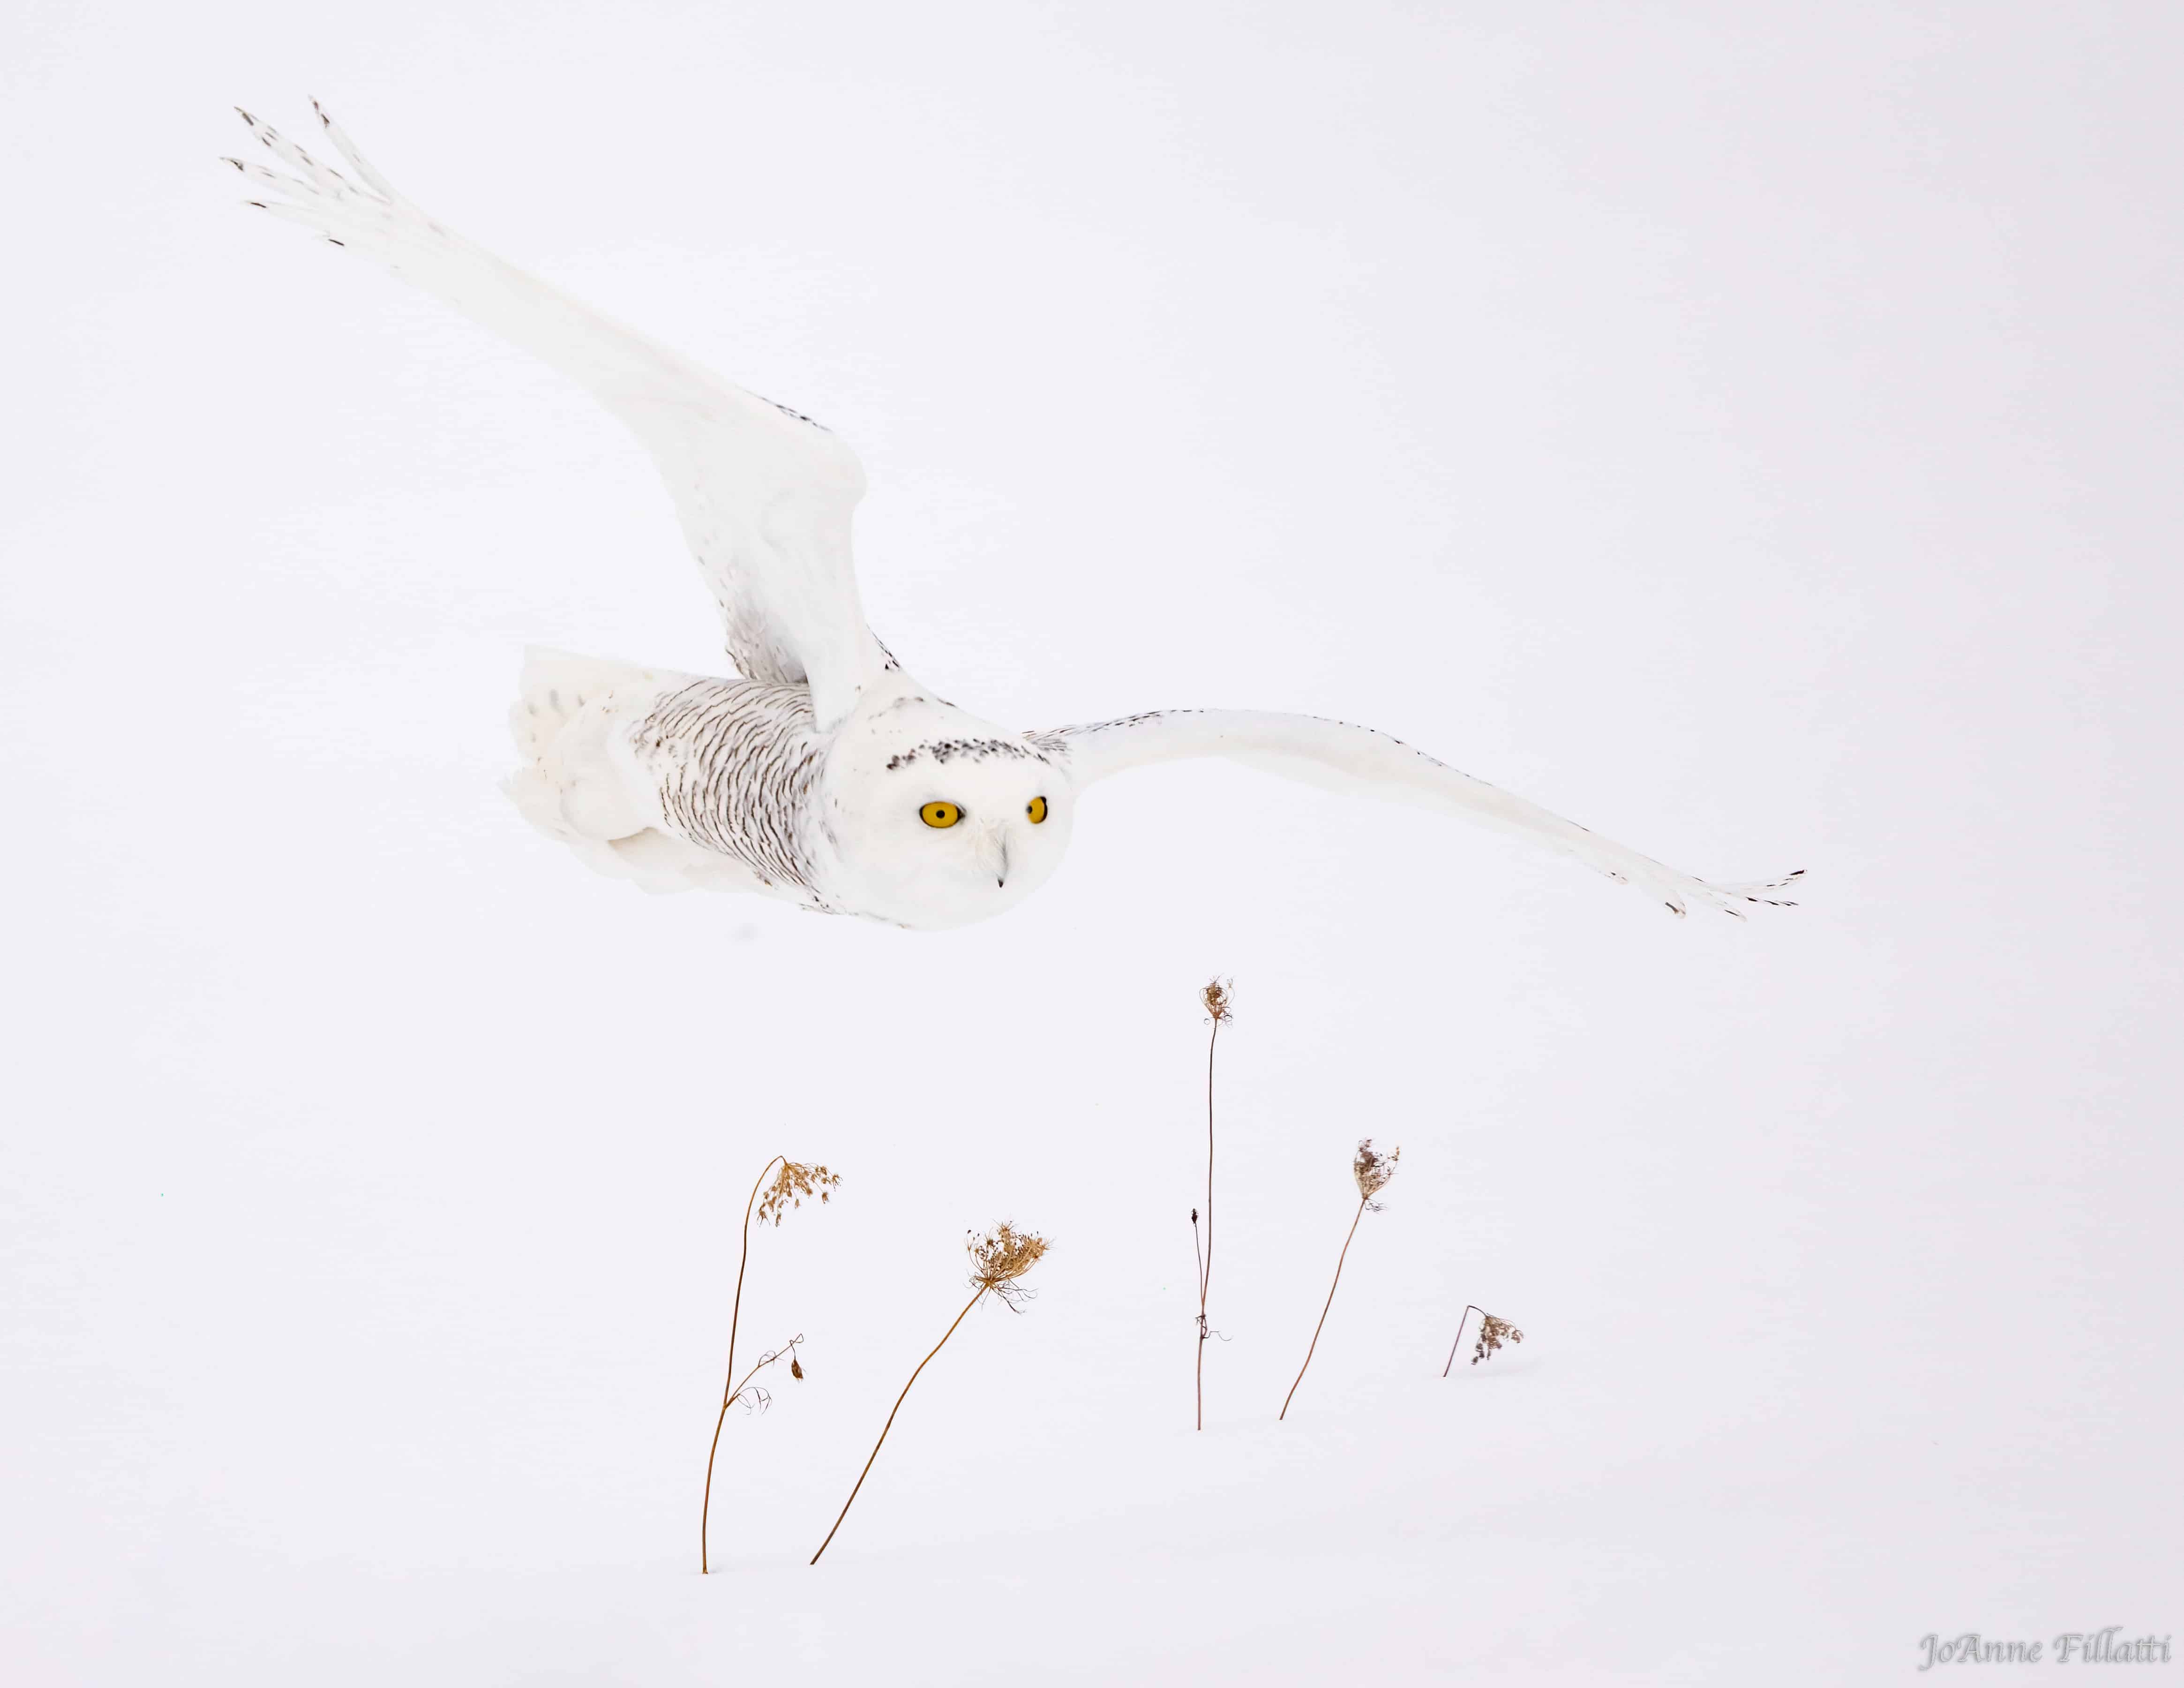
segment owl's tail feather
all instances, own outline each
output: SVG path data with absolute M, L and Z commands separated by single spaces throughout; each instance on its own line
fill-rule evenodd
M 705 888 L 742 888 L 716 883 L 733 864 L 660 830 L 656 795 L 631 752 L 631 733 L 664 695 L 691 683 L 688 674 L 534 646 L 528 649 L 510 724 L 522 763 L 503 787 L 522 815 L 541 831 L 565 844 L 593 869 L 658 892 Z
M 649 703 L 665 681 L 669 688 L 687 684 L 691 676 L 535 646 L 526 647 L 517 701 L 510 711 L 510 728 L 519 752 L 533 763 L 549 757 L 560 736 L 594 701 L 610 704 L 644 694 Z

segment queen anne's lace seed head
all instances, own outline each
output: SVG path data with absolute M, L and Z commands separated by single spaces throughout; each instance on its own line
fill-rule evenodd
M 841 1181 L 824 1165 L 809 1165 L 783 1160 L 780 1172 L 763 1193 L 756 1211 L 760 1224 L 771 1218 L 777 1228 L 787 1208 L 800 1207 L 803 1198 L 814 1195 L 822 1204 L 827 1201 L 832 1188 Z
M 1524 1333 L 1509 1322 L 1496 1316 L 1483 1314 L 1483 1322 L 1470 1363 L 1474 1366 L 1499 1350 L 1504 1343 L 1522 1344 Z
M 1353 1174 L 1363 1200 L 1369 1210 L 1379 1211 L 1381 1206 L 1372 1199 L 1395 1176 L 1401 1153 L 1400 1147 L 1384 1154 L 1373 1149 L 1372 1140 L 1368 1137 L 1361 1141 L 1353 1160 Z
M 978 1288 L 992 1293 L 1012 1307 L 1029 1293 L 1018 1282 L 1049 1249 L 1049 1243 L 1037 1233 L 1020 1232 L 1006 1221 L 984 1236 L 973 1235 L 966 1245 L 972 1266 L 970 1282 Z
M 1201 988 L 1201 999 L 1209 1016 L 1217 1025 L 1228 1022 L 1232 1019 L 1233 981 L 1224 981 L 1216 977 Z

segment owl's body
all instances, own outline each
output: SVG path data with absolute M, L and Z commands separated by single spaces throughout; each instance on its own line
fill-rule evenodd
M 723 681 L 535 649 L 528 654 L 510 724 L 523 763 L 504 788 L 526 820 L 599 870 L 659 892 L 700 889 L 767 892 L 803 902 L 813 897 L 811 844 L 801 821 L 816 755 L 809 707 L 800 688 L 775 683 Z M 699 819 L 696 826 L 673 826 L 670 812 Z
M 820 730 L 803 685 L 716 679 L 533 649 L 510 722 L 524 764 L 505 786 L 523 816 L 596 869 L 660 892 L 705 890 L 762 892 L 817 912 L 859 914 L 914 929 L 948 926 L 998 913 L 1045 882 L 1066 845 L 1073 792 L 1057 747 L 1042 746 L 931 697 L 894 668 L 895 684 L 867 690 L 849 718 L 831 733 Z M 871 864 L 889 852 L 858 850 L 854 835 L 866 810 L 914 816 L 933 802 L 965 811 L 950 826 L 971 848 L 960 872 L 920 872 L 907 886 Z M 1039 822 L 1026 814 L 1033 798 L 1045 799 Z
M 1308 717 L 1208 710 L 1154 712 L 1079 727 L 1021 733 L 946 703 L 904 671 L 864 623 L 848 541 L 863 472 L 845 444 L 811 419 L 726 383 L 465 241 L 398 195 L 320 113 L 327 136 L 356 174 L 346 178 L 245 114 L 245 120 L 292 174 L 229 161 L 281 199 L 249 201 L 369 255 L 563 370 L 631 428 L 655 458 L 722 613 L 724 639 L 740 678 L 700 676 L 548 651 L 531 652 L 511 719 L 523 763 L 506 788 L 523 816 L 594 868 L 660 892 L 699 889 L 766 893 L 808 908 L 923 929 L 950 927 L 1000 914 L 1045 882 L 1061 860 L 1082 789 L 1128 767 L 1183 757 L 1221 756 L 1326 787 L 1416 804 L 1518 834 L 1652 893 L 1680 915 L 1692 903 L 1736 914 L 1790 883 L 1719 886 L 1688 877 L 1369 729 Z

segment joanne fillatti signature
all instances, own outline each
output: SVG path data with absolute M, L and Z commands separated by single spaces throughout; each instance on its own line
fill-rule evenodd
M 1930 1633 L 1918 1642 L 1925 1655 L 1918 1670 L 1924 1672 L 1936 1665 L 1986 1663 L 2170 1663 L 2170 1636 L 2147 1635 L 2132 1638 L 2122 1638 L 2120 1624 L 2091 1632 L 2062 1632 L 2048 1641 L 1990 1639 L 1976 1632 L 1966 1632 L 1948 1640 Z

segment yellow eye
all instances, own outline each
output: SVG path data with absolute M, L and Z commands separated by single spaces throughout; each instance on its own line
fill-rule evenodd
M 928 827 L 944 829 L 955 826 L 961 819 L 962 812 L 958 805 L 944 801 L 926 802 L 919 811 L 921 818 Z
M 1032 824 L 1036 824 L 1043 823 L 1048 816 L 1048 801 L 1042 796 L 1035 796 L 1028 805 L 1026 813 Z

